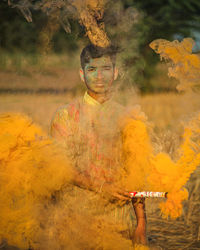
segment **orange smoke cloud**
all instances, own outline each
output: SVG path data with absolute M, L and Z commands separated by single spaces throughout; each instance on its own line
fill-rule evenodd
M 84 245 L 88 247 L 103 247 L 110 250 L 115 244 L 117 250 L 131 247 L 131 242 L 121 236 L 120 231 L 123 231 L 123 226 L 119 224 L 113 224 L 99 214 L 94 215 L 94 210 L 79 208 L 76 198 L 71 193 L 70 181 L 72 174 L 70 165 L 62 150 L 57 147 L 37 125 L 33 124 L 29 118 L 16 114 L 2 114 L 0 118 L 0 155 L 1 163 L 0 176 L 1 180 L 0 203 L 1 210 L 0 239 L 6 239 L 10 245 L 14 245 L 20 248 L 52 246 L 56 249 L 70 245 L 72 249 L 78 249 Z M 200 132 L 199 123 L 200 118 L 191 121 L 185 129 L 184 140 L 180 148 L 180 158 L 174 163 L 166 153 L 154 154 L 146 124 L 140 120 L 127 118 L 122 135 L 122 163 L 121 180 L 119 184 L 128 190 L 139 191 L 147 190 L 154 191 L 168 191 L 168 196 L 166 202 L 160 202 L 160 208 L 163 216 L 175 218 L 182 214 L 182 201 L 187 199 L 187 192 L 183 187 L 186 183 L 190 175 L 200 163 L 200 154 L 197 146 L 200 142 L 199 138 L 195 135 Z M 52 202 L 58 191 L 65 195 L 56 205 Z M 134 249 L 149 249 L 144 246 L 136 245 Z M 87 227 L 89 232 L 84 232 Z
M 199 114 L 191 120 L 187 125 L 185 125 L 183 137 L 183 142 L 179 149 L 180 157 L 176 163 L 177 175 L 174 179 L 173 189 L 173 193 L 169 194 L 168 200 L 166 204 L 161 204 L 161 209 L 163 213 L 167 215 L 169 214 L 168 207 L 173 207 L 175 202 L 178 210 L 174 211 L 173 217 L 177 217 L 177 216 L 181 215 L 182 206 L 181 203 L 183 200 L 187 199 L 187 191 L 183 188 L 189 179 L 190 176 L 200 164 L 200 125 L 199 127 L 200 121 L 200 114 Z
M 18 246 L 21 249 L 27 249 L 30 245 L 37 249 L 37 238 L 41 231 L 42 211 L 52 197 L 53 193 L 62 188 L 71 178 L 71 171 L 70 166 L 66 158 L 63 154 L 37 125 L 33 124 L 31 120 L 25 116 L 14 114 L 0 114 L 0 158 L 1 162 L 0 173 L 0 222 L 0 241 L 6 239 L 10 245 Z
M 78 189 L 74 191 L 71 184 L 72 170 L 71 166 L 68 160 L 65 156 L 66 152 L 52 142 L 41 128 L 33 123 L 30 119 L 22 114 L 0 114 L 0 158 L 1 162 L 0 171 L 0 242 L 6 240 L 8 244 L 23 249 L 33 248 L 36 249 L 82 249 L 83 247 L 87 249 L 115 249 L 117 250 L 133 248 L 131 240 L 123 237 L 122 233 L 124 229 L 124 225 L 110 221 L 104 210 L 105 201 L 100 194 L 92 194 L 86 190 L 80 194 L 87 196 L 84 198 L 89 201 L 90 206 L 80 206 L 75 194 Z M 98 198 L 91 207 L 91 195 Z M 148 247 L 137 245 L 133 249 L 148 249 Z M 99 213 L 100 205 L 102 208 L 103 213 Z M 98 200 L 98 210 L 95 204 Z
M 192 38 L 186 38 L 181 42 L 180 42 L 176 40 L 171 42 L 163 39 L 157 39 L 150 43 L 150 46 L 156 53 L 160 54 L 161 59 L 164 59 L 170 61 L 171 65 L 168 69 L 168 75 L 175 78 L 180 81 L 179 85 L 177 87 L 178 90 L 182 90 L 189 89 L 192 87 L 199 86 L 200 84 L 200 57 L 197 55 L 192 53 L 192 49 L 195 43 Z
M 192 121 L 186 128 L 183 136 L 184 140 L 179 150 L 179 158 L 177 161 L 173 161 L 170 156 L 164 153 L 154 154 L 152 145 L 145 123 L 139 120 L 129 118 L 126 122 L 122 135 L 123 145 L 123 160 L 122 181 L 123 185 L 127 190 L 138 191 L 155 191 L 168 192 L 168 196 L 166 202 L 161 202 L 160 205 L 161 212 L 164 217 L 169 217 L 176 218 L 182 214 L 182 201 L 187 199 L 188 193 L 184 186 L 187 182 L 190 176 L 200 163 L 200 149 L 199 151 L 200 142 L 199 138 L 194 143 L 195 134 L 200 134 L 200 128 L 196 124 L 200 124 L 199 117 L 197 119 Z
M 199 123 L 200 125 L 199 116 L 196 116 L 185 128 L 183 136 L 183 142 L 179 149 L 179 159 L 173 162 L 169 155 L 162 153 L 155 155 L 153 152 L 153 148 L 145 124 L 140 121 L 136 121 L 132 119 L 128 120 L 123 132 L 123 138 L 124 144 L 123 151 L 126 176 L 124 184 L 130 191 L 130 187 L 134 191 L 150 190 L 153 191 L 163 191 L 168 192 L 168 197 L 166 202 L 160 202 L 160 208 L 164 217 L 170 216 L 173 218 L 180 216 L 182 212 L 182 201 L 188 198 L 188 193 L 184 186 L 187 182 L 190 176 L 200 163 L 200 142 L 199 138 L 200 132 Z M 149 46 L 153 49 L 163 58 L 170 61 L 171 65 L 168 70 L 168 74 L 180 81 L 177 89 L 185 89 L 200 84 L 200 58 L 196 55 L 191 53 L 194 42 L 191 38 L 187 38 L 180 42 L 176 41 L 170 42 L 163 39 L 159 39 L 152 42 Z
M 123 184 L 128 190 L 139 191 L 147 190 L 148 186 L 146 186 L 147 182 L 147 177 L 151 170 L 151 158 L 153 149 L 152 148 L 145 123 L 139 120 L 135 120 L 130 118 L 126 120 L 126 124 L 123 130 L 122 136 L 123 152 L 122 161 L 125 168 L 125 172 L 122 176 L 123 180 Z

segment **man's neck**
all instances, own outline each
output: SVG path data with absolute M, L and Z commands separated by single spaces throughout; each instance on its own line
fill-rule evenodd
M 92 92 L 89 90 L 87 91 L 88 95 L 89 95 L 93 98 L 98 102 L 101 104 L 102 104 L 110 99 L 111 95 L 111 93 L 105 93 L 101 94 L 100 92 L 100 94 Z

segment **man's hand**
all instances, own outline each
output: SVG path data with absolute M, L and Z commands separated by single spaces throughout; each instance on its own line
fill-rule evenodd
M 73 181 L 72 179 L 73 184 L 81 188 L 92 190 L 94 190 L 93 186 L 91 182 L 91 179 L 78 171 L 75 169 L 74 168 L 73 175 Z
M 137 221 L 137 225 L 134 236 L 133 241 L 136 243 L 141 244 L 145 244 L 147 243 L 146 236 L 146 219 L 145 206 L 145 202 L 144 198 L 134 198 L 133 197 L 132 202 L 135 212 Z
M 131 197 L 129 193 L 116 186 L 116 185 L 110 182 L 104 182 L 97 180 L 91 181 L 90 177 L 87 176 L 82 174 L 75 170 L 74 171 L 73 180 L 73 184 L 74 184 L 82 188 L 97 192 L 98 193 L 100 193 L 106 198 L 113 202 L 118 202 L 123 204 L 127 202 L 127 201 L 131 201 Z
M 105 182 L 100 188 L 99 192 L 102 192 L 103 196 L 109 198 L 112 202 L 116 202 L 118 201 L 123 204 L 124 203 L 128 202 L 126 201 L 131 201 L 131 198 L 129 193 L 121 189 L 112 183 Z

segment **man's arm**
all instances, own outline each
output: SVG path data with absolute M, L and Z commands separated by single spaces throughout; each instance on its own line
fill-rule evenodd
M 134 236 L 134 242 L 137 243 L 141 244 L 145 244 L 147 243 L 146 236 L 146 220 L 145 203 L 145 199 L 143 198 L 134 198 L 133 200 L 132 198 L 132 202 L 136 217 L 137 221 L 137 225 Z
M 70 130 L 68 124 L 68 118 L 69 120 L 68 112 L 66 109 L 62 108 L 56 111 L 58 112 L 55 113 L 53 118 L 51 122 L 50 129 L 50 135 L 58 141 L 61 142 L 66 140 L 66 139 L 69 135 L 71 131 Z
M 99 181 L 98 179 L 92 181 L 91 178 L 79 172 L 75 169 L 74 168 L 73 183 L 73 184 L 82 188 L 87 189 L 93 191 L 97 193 L 100 193 L 106 198 L 113 202 L 119 201 L 118 202 L 121 204 L 126 203 L 126 202 L 131 200 L 130 194 L 127 192 L 122 190 L 112 183 Z
M 92 181 L 89 175 L 88 177 L 86 173 L 80 172 L 78 168 L 74 167 L 73 176 L 73 181 L 72 179 L 73 184 L 82 188 L 90 190 L 98 193 L 102 193 L 102 195 L 109 199 L 113 201 L 119 201 L 119 200 L 123 203 L 131 199 L 131 198 L 128 192 L 122 190 L 116 186 L 112 183 L 106 182 L 102 182 L 102 180 L 94 179 Z M 51 125 L 50 132 L 51 136 L 57 140 L 57 142 L 64 143 L 64 145 L 69 151 L 74 149 L 75 145 L 75 143 L 70 143 L 71 141 L 73 142 L 73 137 L 75 133 L 73 133 L 71 123 L 73 124 L 73 120 L 71 116 L 69 114 L 67 109 L 65 108 L 60 108 L 55 114 L 52 120 Z

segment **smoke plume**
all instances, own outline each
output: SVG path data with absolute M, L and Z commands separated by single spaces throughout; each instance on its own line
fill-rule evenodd
M 199 87 L 200 83 L 200 57 L 192 52 L 192 49 L 195 43 L 193 39 L 189 38 L 185 38 L 180 42 L 176 40 L 171 42 L 163 39 L 158 39 L 153 41 L 150 46 L 156 53 L 160 54 L 160 58 L 170 62 L 171 66 L 168 69 L 168 73 L 169 77 L 173 77 L 177 79 L 179 83 L 177 87 L 178 90 L 188 90 L 192 88 Z
M 0 243 L 6 241 L 8 245 L 16 246 L 21 249 L 79 249 L 83 248 L 90 249 L 128 249 L 132 248 L 132 244 L 131 240 L 123 236 L 124 226 L 120 221 L 116 222 L 114 214 L 116 204 L 109 204 L 107 198 L 101 194 L 78 188 L 72 185 L 73 171 L 73 167 L 66 155 L 66 150 L 54 143 L 40 127 L 32 122 L 32 120 L 24 115 L 10 113 L 0 115 L 0 158 L 1 162 L 0 171 L 0 212 Z M 134 249 L 148 249 L 144 246 L 136 245 Z M 83 204 L 81 199 L 85 200 Z

